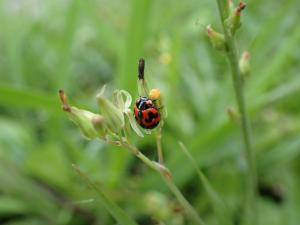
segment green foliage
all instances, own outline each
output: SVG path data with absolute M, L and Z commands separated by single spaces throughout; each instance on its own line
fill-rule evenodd
M 171 171 L 176 184 L 208 225 L 220 224 L 204 185 L 197 178 L 197 171 L 177 145 L 177 140 L 183 141 L 193 158 L 206 176 L 211 186 L 226 204 L 232 219 L 239 221 L 243 199 L 245 163 L 239 125 L 228 118 L 225 109 L 229 107 L 235 108 L 235 99 L 227 63 L 221 54 L 212 49 L 202 25 L 211 24 L 218 31 L 222 30 L 215 1 L 162 1 L 74 0 L 14 1 L 2 0 L 0 4 L 0 211 L 0 223 L 8 225 L 17 224 L 45 224 L 62 225 L 103 224 L 108 225 L 116 223 L 97 195 L 85 185 L 72 168 L 72 164 L 78 165 L 106 196 L 140 224 L 155 224 L 151 218 L 160 218 L 164 224 L 192 224 L 159 176 L 139 161 L 124 149 L 107 145 L 100 141 L 86 141 L 62 111 L 57 93 L 63 87 L 76 106 L 97 112 L 98 108 L 94 96 L 104 84 L 108 84 L 107 89 L 124 89 L 129 91 L 133 97 L 138 97 L 136 88 L 137 62 L 140 57 L 145 58 L 147 63 L 145 73 L 150 87 L 158 87 L 162 92 L 168 113 L 163 129 L 162 140 L 166 165 Z M 299 100 L 300 76 L 299 54 L 300 29 L 298 25 L 300 5 L 297 0 L 277 1 L 263 1 L 249 0 L 243 13 L 242 26 L 236 33 L 239 46 L 247 46 L 238 53 L 239 57 L 245 49 L 251 53 L 251 74 L 245 78 L 245 91 L 252 129 L 260 191 L 257 197 L 259 224 L 299 224 L 300 198 L 299 189 L 300 181 Z M 162 217 L 146 207 L 149 193 L 154 191 L 164 198 L 169 211 Z M 137 137 L 133 141 L 149 159 L 157 159 L 154 134 L 144 138 Z
M 112 215 L 116 220 L 116 221 L 122 225 L 137 225 L 127 214 L 114 203 L 109 200 L 105 195 L 99 188 L 97 185 L 98 184 L 93 183 L 79 168 L 74 165 L 73 166 L 74 170 L 78 173 L 81 178 L 85 181 L 88 186 L 96 191 L 98 195 L 98 197 L 101 202 L 105 207 Z

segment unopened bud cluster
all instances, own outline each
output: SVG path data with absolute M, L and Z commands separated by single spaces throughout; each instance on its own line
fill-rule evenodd
M 105 85 L 96 97 L 99 108 L 101 114 L 97 114 L 89 111 L 77 108 L 68 104 L 66 95 L 61 89 L 59 92 L 60 98 L 62 103 L 62 107 L 64 111 L 68 113 L 69 118 L 78 126 L 85 137 L 89 139 L 97 138 L 101 138 L 107 140 L 120 135 L 121 132 L 125 129 L 125 125 L 128 124 L 135 133 L 143 138 L 143 134 L 142 132 L 136 123 L 131 109 L 130 108 L 132 100 L 131 96 L 127 91 L 123 90 L 115 90 L 112 101 L 108 100 L 104 95 Z
M 244 51 L 241 56 L 241 57 L 239 61 L 239 67 L 241 74 L 244 78 L 248 77 L 250 73 L 250 53 L 248 51 Z
M 241 26 L 241 12 L 245 9 L 246 5 L 244 2 L 241 2 L 235 7 L 232 1 L 231 0 L 227 2 L 228 16 L 224 21 L 225 29 L 227 29 L 230 36 L 233 36 L 236 32 Z M 214 30 L 211 26 L 212 25 L 208 25 L 206 28 L 207 34 L 214 48 L 219 51 L 225 51 L 227 50 L 225 41 L 224 34 L 218 32 Z
M 63 90 L 59 90 L 59 94 L 63 110 L 67 113 L 69 117 L 80 129 L 85 137 L 90 139 L 97 138 L 97 137 L 106 140 L 122 140 L 122 138 L 133 131 L 140 137 L 144 136 L 143 132 L 150 133 L 144 130 L 138 125 L 133 112 L 131 104 L 132 104 L 132 97 L 126 90 L 114 90 L 111 102 L 106 96 L 105 98 L 105 85 L 96 96 L 96 97 L 99 108 L 100 114 L 95 113 L 69 105 L 67 98 Z M 138 90 L 140 96 L 147 97 L 151 100 L 162 116 L 163 119 L 166 114 L 163 106 L 161 94 L 159 89 L 151 89 L 149 92 L 144 76 L 144 67 L 145 63 L 143 59 L 139 60 L 138 75 Z
M 240 2 L 237 6 L 235 6 L 232 0 L 228 0 L 227 3 L 226 7 L 227 17 L 224 21 L 224 27 L 226 32 L 227 29 L 227 38 L 230 38 L 235 35 L 236 31 L 241 27 L 241 15 L 242 11 L 246 8 L 246 4 L 244 2 Z M 206 31 L 213 48 L 221 52 L 224 52 L 229 51 L 227 45 L 224 34 L 220 33 L 213 29 L 211 25 L 206 26 Z M 241 56 L 239 62 L 239 67 L 240 73 L 243 78 L 244 79 L 249 76 L 250 72 L 250 53 L 246 51 L 244 51 Z
M 226 47 L 224 35 L 214 30 L 211 26 L 211 25 L 206 26 L 207 34 L 212 45 L 215 49 L 222 52 L 226 50 Z
M 233 8 L 234 7 L 229 7 L 229 16 L 225 21 L 226 28 L 229 29 L 229 34 L 234 35 L 237 30 L 241 27 L 241 12 L 245 9 L 246 5 L 244 2 L 240 2 L 237 7 Z

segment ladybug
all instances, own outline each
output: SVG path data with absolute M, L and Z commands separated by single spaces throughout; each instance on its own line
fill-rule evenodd
M 146 97 L 139 97 L 137 100 L 135 105 L 134 106 L 134 112 L 135 118 L 138 124 L 142 127 L 146 129 L 152 129 L 156 127 L 159 123 L 161 118 L 161 116 L 158 110 L 150 99 Z

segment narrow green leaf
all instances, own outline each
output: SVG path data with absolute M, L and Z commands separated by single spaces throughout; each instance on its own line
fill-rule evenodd
M 280 76 L 278 75 L 285 72 L 285 71 L 291 64 L 290 56 L 297 47 L 299 43 L 300 39 L 300 29 L 298 28 L 297 28 L 289 34 L 288 38 L 287 38 L 277 51 L 277 55 L 276 53 L 271 59 L 269 64 L 265 65 L 263 70 L 258 74 L 255 76 L 257 77 L 251 84 L 251 88 L 248 90 L 250 91 L 249 96 L 256 96 L 260 94 L 270 86 L 274 83 L 271 82 L 275 80 Z
M 26 207 L 26 203 L 21 201 L 22 200 L 17 199 L 7 196 L 3 196 L 1 197 L 0 198 L 0 212 L 2 215 L 5 214 L 11 214 L 15 213 L 15 214 L 19 213 L 20 214 L 25 213 L 30 210 Z
M 119 83 L 123 88 L 127 90 L 132 94 L 135 92 L 135 87 L 137 76 L 137 63 L 139 58 L 142 57 L 144 47 L 149 27 L 150 12 L 151 6 L 154 1 L 146 0 L 142 1 L 138 0 L 131 0 L 131 8 L 128 31 L 126 40 L 124 44 L 124 49 L 120 65 L 119 78 Z
M 23 107 L 29 107 L 45 109 L 45 110 L 55 112 L 59 112 L 62 110 L 61 109 L 58 97 L 56 93 L 52 95 L 41 91 L 29 89 L 21 88 L 23 89 L 13 87 L 5 86 L 0 86 L 0 105 L 12 106 Z
M 196 171 L 200 180 L 204 187 L 206 191 L 214 209 L 219 219 L 220 224 L 225 224 L 229 225 L 233 223 L 230 220 L 230 218 L 227 206 L 226 207 L 225 203 L 213 188 L 206 177 L 202 172 L 198 166 L 197 162 L 195 160 L 182 142 L 178 142 L 179 146 L 190 161 L 192 165 Z
M 108 198 L 106 196 L 95 183 L 90 180 L 76 165 L 73 165 L 73 167 L 75 171 L 84 181 L 89 187 L 97 192 L 99 199 L 99 200 L 103 205 L 110 213 L 116 220 L 120 225 L 137 225 L 137 223 L 133 220 L 118 206 L 114 203 Z

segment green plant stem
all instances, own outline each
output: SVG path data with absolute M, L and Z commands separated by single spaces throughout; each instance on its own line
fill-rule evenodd
M 132 219 L 120 208 L 107 197 L 97 185 L 88 178 L 88 176 L 81 171 L 76 165 L 72 165 L 72 166 L 75 171 L 83 180 L 90 188 L 96 191 L 98 195 L 98 199 L 102 204 L 111 214 L 116 220 L 119 224 L 124 225 L 137 225 L 137 223 Z
M 199 215 L 191 205 L 186 199 L 173 181 L 171 177 L 164 176 L 162 173 L 162 177 L 168 187 L 175 196 L 180 203 L 185 209 L 188 214 L 194 221 L 195 222 L 200 225 L 205 225 L 205 223 L 201 218 Z
M 245 147 L 245 154 L 247 162 L 248 168 L 247 183 L 246 181 L 247 186 L 245 208 L 246 218 L 248 218 L 246 221 L 250 222 L 248 217 L 251 213 L 251 224 L 257 224 L 252 220 L 256 218 L 256 205 L 255 201 L 257 185 L 257 179 L 255 161 L 254 155 L 253 151 L 251 147 L 250 130 L 250 126 L 249 121 L 247 114 L 245 99 L 244 94 L 244 89 L 242 77 L 239 68 L 238 63 L 237 50 L 235 44 L 235 39 L 230 30 L 226 28 L 225 21 L 227 17 L 226 0 L 217 0 L 220 15 L 224 32 L 225 41 L 227 46 L 227 56 L 231 69 L 232 78 L 234 86 L 235 94 L 240 115 L 241 121 L 241 127 L 243 136 L 243 140 Z
M 181 142 L 178 142 L 178 143 L 180 147 L 188 158 L 190 162 L 195 169 L 202 184 L 207 193 L 212 205 L 212 207 L 214 211 L 217 215 L 219 219 L 219 224 L 227 225 L 231 225 L 232 223 L 231 218 L 228 207 L 225 203 L 213 188 L 209 181 L 205 175 L 201 170 L 196 161 L 193 157 L 189 152 L 185 145 Z
M 167 185 L 170 191 L 172 192 L 179 202 L 185 209 L 187 213 L 193 221 L 197 224 L 201 225 L 205 225 L 205 224 L 201 218 L 195 210 L 186 199 L 175 184 L 172 179 L 172 177 L 171 173 L 168 168 L 161 164 L 151 160 L 141 152 L 135 146 L 123 141 L 124 142 L 110 142 L 110 144 L 114 144 L 118 146 L 121 146 L 128 149 L 132 153 L 152 169 L 159 173 L 162 177 L 164 181 Z M 156 143 L 160 145 L 162 144 L 160 143 Z
M 158 162 L 163 165 L 164 164 L 163 155 L 161 140 L 162 136 L 162 128 L 160 127 L 157 128 L 156 138 L 157 148 L 158 158 Z
M 180 203 L 185 209 L 186 211 L 190 216 L 196 223 L 201 225 L 205 225 L 204 221 L 203 221 L 199 215 L 183 195 L 172 179 L 172 175 L 168 169 L 167 170 L 170 174 L 164 173 L 162 170 L 161 174 L 163 179 L 167 185 L 168 187 L 175 196 Z M 162 129 L 161 127 L 157 129 L 156 141 L 159 159 L 159 165 L 164 168 L 167 168 L 162 164 L 163 162 L 162 145 L 161 141 L 162 137 Z

